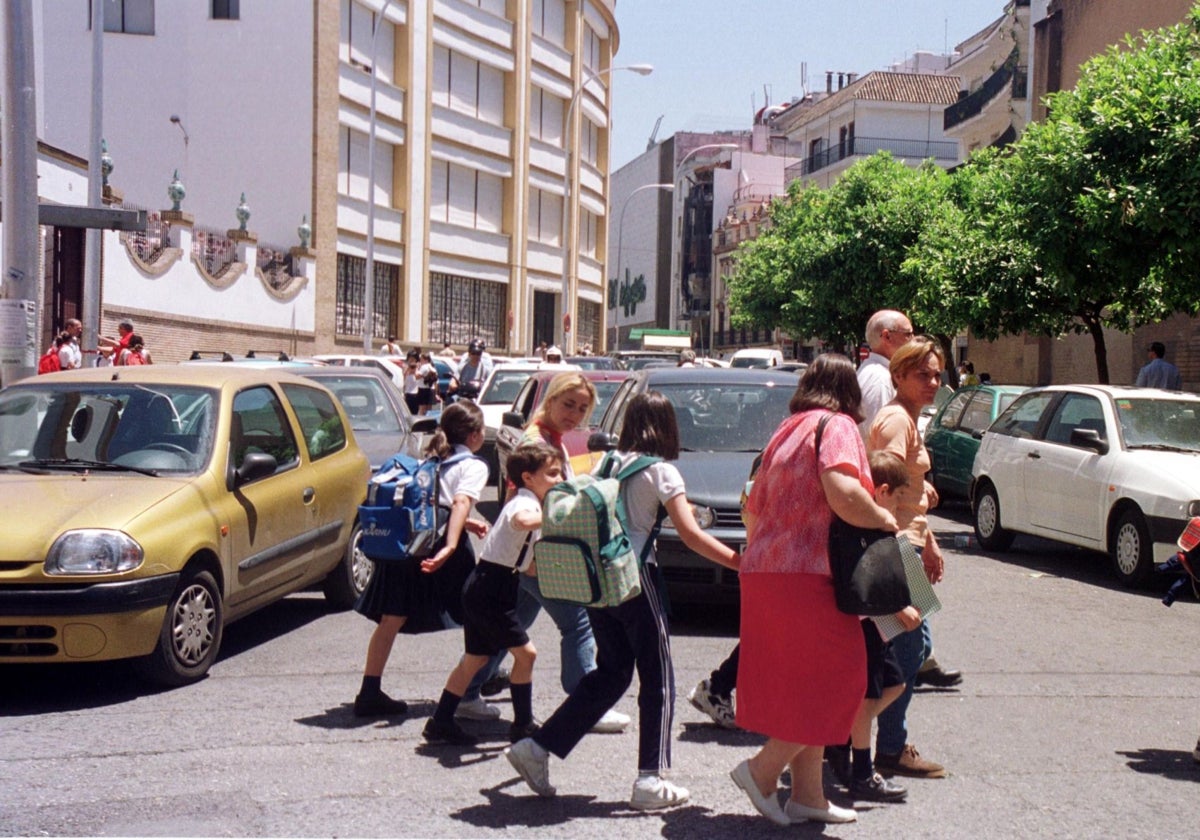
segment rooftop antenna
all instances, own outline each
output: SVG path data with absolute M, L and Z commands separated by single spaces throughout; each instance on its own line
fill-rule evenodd
M 660 115 L 656 121 L 653 129 L 648 139 L 646 150 L 648 151 L 653 148 L 657 143 L 657 134 L 660 128 L 664 115 Z

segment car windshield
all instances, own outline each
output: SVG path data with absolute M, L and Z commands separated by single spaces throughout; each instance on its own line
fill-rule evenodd
M 113 382 L 93 385 L 72 383 L 19 386 L 0 392 L 0 467 L 36 469 L 124 469 L 153 472 L 196 472 L 207 464 L 213 449 L 217 400 L 215 391 L 194 387 Z
M 1200 401 L 1176 399 L 1122 398 L 1114 400 L 1125 443 L 1128 448 L 1161 449 L 1200 452 Z
M 403 431 L 400 418 L 384 390 L 385 386 L 383 382 L 373 377 L 363 376 L 321 376 L 312 378 L 332 391 L 341 403 L 355 431 L 364 431 L 389 433 Z
M 673 405 L 678 423 L 681 449 L 688 451 L 732 452 L 760 450 L 765 446 L 779 424 L 789 413 L 788 403 L 795 389 L 774 384 L 738 383 L 666 384 L 656 387 Z
M 480 396 L 479 400 L 480 404 L 511 404 L 525 382 L 532 375 L 532 371 L 513 371 L 496 370 L 487 387 Z
M 600 420 L 603 416 L 613 396 L 616 392 L 621 383 L 620 381 L 595 381 L 593 384 L 595 388 L 597 396 L 597 401 L 590 415 L 591 419 L 590 421 L 593 425 L 598 424 Z

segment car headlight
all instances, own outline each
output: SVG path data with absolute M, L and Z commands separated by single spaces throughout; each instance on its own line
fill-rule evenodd
M 142 547 L 132 538 L 120 531 L 101 529 L 84 529 L 66 532 L 58 538 L 51 548 L 44 565 L 46 574 L 103 574 L 125 572 L 139 567 L 145 558 Z
M 1200 516 L 1200 500 L 1192 500 L 1187 507 L 1187 513 L 1188 517 Z
M 693 504 L 691 506 L 694 518 L 701 529 L 709 529 L 716 523 L 716 515 L 712 508 L 706 506 Z

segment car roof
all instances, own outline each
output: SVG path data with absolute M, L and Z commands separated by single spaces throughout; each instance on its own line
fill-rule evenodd
M 271 367 L 224 363 L 206 364 L 194 364 L 127 366 L 79 369 L 55 373 L 45 377 L 30 377 L 14 384 L 39 384 L 57 385 L 69 383 L 87 384 L 117 381 L 136 383 L 189 385 L 218 388 L 229 384 L 239 386 L 267 381 L 285 381 L 306 385 L 306 380 L 292 371 L 300 370 L 279 365 Z M 303 370 L 318 370 L 314 366 Z
M 793 388 L 799 383 L 799 377 L 795 371 L 775 371 L 770 369 L 685 367 L 653 367 L 634 372 L 632 376 L 647 379 L 651 385 L 668 384 L 734 384 L 741 383 L 760 384 L 779 383 Z
M 614 369 L 584 369 L 576 371 L 589 381 L 621 381 L 630 377 L 635 372 L 626 370 Z M 540 370 L 535 372 L 531 378 L 540 381 L 547 381 L 565 371 L 559 370 Z
M 1088 393 L 1113 399 L 1123 398 L 1188 400 L 1193 401 L 1200 401 L 1200 395 L 1184 391 L 1170 391 L 1162 389 L 1120 385 L 1090 384 L 1057 384 L 1032 388 L 1027 392 L 1065 392 Z

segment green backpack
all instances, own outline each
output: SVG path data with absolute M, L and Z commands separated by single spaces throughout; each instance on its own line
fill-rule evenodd
M 543 500 L 543 520 L 540 540 L 534 547 L 539 590 L 545 597 L 591 607 L 612 607 L 637 596 L 641 592 L 639 568 L 653 545 L 665 514 L 660 505 L 658 518 L 640 554 L 635 553 L 628 534 L 627 517 L 621 491 L 622 482 L 663 459 L 642 455 L 614 476 L 617 460 L 610 452 L 601 462 L 596 475 L 582 475 L 560 483 L 550 489 Z

